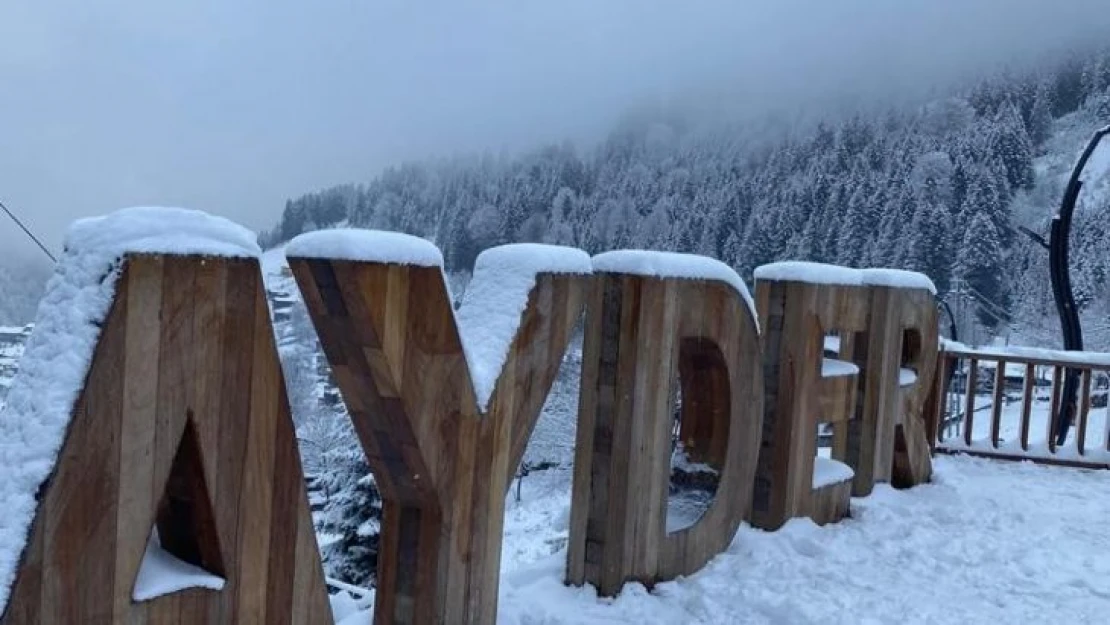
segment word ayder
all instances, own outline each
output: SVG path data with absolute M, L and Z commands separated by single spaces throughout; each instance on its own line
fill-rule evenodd
M 732 269 L 712 259 L 660 252 L 618 251 L 591 257 L 578 250 L 541 245 L 511 245 L 482 252 L 462 306 L 455 310 L 434 245 L 396 232 L 328 231 L 299 236 L 285 252 L 383 499 L 375 623 L 493 623 L 496 619 L 505 497 L 573 332 L 584 313 L 584 346 L 566 576 L 567 584 L 593 583 L 602 595 L 615 595 L 628 580 L 651 584 L 694 573 L 729 545 L 742 520 L 772 531 L 796 515 L 827 523 L 846 517 L 851 496 L 866 496 L 878 481 L 905 488 L 929 480 L 932 465 L 921 407 L 936 366 L 937 324 L 931 284 L 921 275 L 784 262 L 758 269 L 754 299 Z M 109 309 L 51 476 L 42 486 L 0 623 L 73 622 L 321 623 L 331 621 L 300 465 L 256 260 L 205 254 L 168 255 L 155 249 L 125 255 Z M 677 380 L 681 395 L 678 438 L 688 458 L 716 473 L 716 497 L 694 525 L 670 534 L 665 526 Z M 195 573 L 207 573 L 223 584 L 188 584 L 181 573 L 166 573 L 168 590 L 141 601 L 137 588 L 154 547 Z M 832 434 L 831 458 L 818 457 L 817 438 L 822 425 Z

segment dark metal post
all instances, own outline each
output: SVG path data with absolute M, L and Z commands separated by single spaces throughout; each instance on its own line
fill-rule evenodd
M 1069 263 L 1069 239 L 1073 214 L 1082 185 L 1080 177 L 1087 162 L 1102 139 L 1110 133 L 1109 125 L 1093 135 L 1072 172 L 1059 211 L 1052 220 L 1049 244 L 1051 280 L 1054 298 L 1060 319 L 1065 349 L 1079 351 L 1083 349 L 1081 326 L 1070 280 Z M 1080 371 L 1066 368 L 1057 421 L 1056 446 L 1065 444 L 1071 422 L 1076 413 Z

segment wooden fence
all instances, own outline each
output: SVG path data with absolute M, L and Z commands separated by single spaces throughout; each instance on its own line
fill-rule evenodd
M 1110 468 L 1110 441 L 1107 430 L 1107 396 L 1110 385 L 1110 354 L 1054 352 L 1016 348 L 989 350 L 972 349 L 962 345 L 947 343 L 942 348 L 938 371 L 926 411 L 934 449 L 942 453 L 965 453 L 995 458 L 1092 468 Z M 1057 444 L 1062 388 L 1069 371 L 1080 377 L 1079 394 L 1074 418 L 1064 445 Z

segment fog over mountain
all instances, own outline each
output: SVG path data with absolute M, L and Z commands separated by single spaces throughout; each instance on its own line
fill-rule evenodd
M 310 189 L 370 177 L 395 162 L 454 152 L 517 150 L 567 138 L 587 143 L 603 135 L 623 112 L 639 106 L 678 106 L 708 117 L 759 115 L 773 110 L 790 120 L 800 110 L 914 97 L 1006 65 L 1033 64 L 1110 32 L 1110 15 L 1102 0 L 841 0 L 705 0 L 679 3 L 660 0 L 570 0 L 562 2 L 343 1 L 307 3 L 284 0 L 201 1 L 177 4 L 119 0 L 91 3 L 61 0 L 47 3 L 4 3 L 0 8 L 0 138 L 0 196 L 57 250 L 65 225 L 74 218 L 135 204 L 185 205 L 223 214 L 258 229 L 271 224 L 285 199 Z M 22 235 L 7 223 L 0 225 L 0 241 L 23 248 Z

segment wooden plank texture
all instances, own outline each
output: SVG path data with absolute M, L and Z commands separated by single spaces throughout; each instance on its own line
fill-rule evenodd
M 1023 451 L 1028 451 L 1029 447 L 1029 437 L 1031 413 L 1034 404 L 1036 400 L 1034 393 L 1035 387 L 1035 365 L 1032 363 L 1027 363 L 1025 370 L 1023 384 L 1023 391 L 1022 408 L 1020 430 L 1020 437 L 1021 447 Z
M 292 269 L 384 500 L 374 623 L 493 623 L 496 617 L 505 495 L 562 359 L 571 332 L 582 311 L 589 284 L 588 275 L 539 274 L 486 412 L 479 410 L 448 292 L 439 268 L 321 259 L 289 258 Z
M 820 488 L 814 489 L 808 503 L 806 515 L 819 525 L 838 522 L 849 516 L 849 511 L 852 485 L 851 480 L 828 485 Z
M 845 426 L 836 435 L 833 457 L 849 463 L 863 451 L 859 435 L 857 387 L 862 379 L 857 375 L 823 378 L 821 372 L 825 336 L 834 332 L 841 336 L 841 349 L 856 353 L 865 353 L 868 338 L 861 332 L 867 328 L 867 290 L 861 287 L 815 284 L 791 281 L 760 280 L 756 287 L 756 302 L 764 332 L 762 338 L 762 357 L 765 385 L 763 433 L 750 520 L 757 527 L 770 530 L 779 528 L 792 517 L 815 515 L 823 522 L 833 522 L 847 514 L 850 501 L 850 488 L 828 487 L 814 491 L 812 482 L 818 423 L 834 422 Z M 866 373 L 864 358 L 852 357 L 861 372 Z
M 592 583 L 602 595 L 614 596 L 628 580 L 650 585 L 694 572 L 727 547 L 748 509 L 758 450 L 762 413 L 762 372 L 749 364 L 758 358 L 758 337 L 754 319 L 736 292 L 724 283 L 609 273 L 595 275 L 586 321 L 583 370 L 566 580 L 572 584 Z M 719 494 L 696 524 L 675 533 L 666 533 L 666 502 L 670 473 L 672 411 L 671 388 L 677 373 L 683 394 L 679 437 L 694 456 L 720 470 Z
M 901 355 L 897 367 L 915 372 L 914 382 L 905 385 L 899 384 L 898 371 L 892 370 L 889 374 L 897 387 L 900 401 L 899 412 L 896 416 L 894 453 L 890 476 L 890 483 L 897 488 L 907 488 L 928 482 L 932 475 L 932 446 L 930 442 L 930 420 L 928 412 L 928 398 L 935 386 L 934 381 L 940 376 L 939 337 L 938 318 L 934 295 L 925 289 L 892 289 L 896 302 L 896 316 L 890 320 L 896 327 L 895 336 L 899 343 L 890 345 L 891 350 Z M 857 489 L 853 494 L 861 494 Z
M 125 259 L 117 290 L 54 470 L 46 484 L 2 624 L 63 623 L 221 623 L 315 624 L 332 622 L 323 575 L 313 532 L 300 462 L 257 260 L 131 254 Z M 227 579 L 223 591 L 191 589 L 143 602 L 131 600 L 136 575 L 155 524 L 165 550 Z
M 965 394 L 963 426 L 963 430 L 962 434 L 966 445 L 968 446 L 972 445 L 975 414 L 975 405 L 978 377 L 978 360 L 974 358 L 969 359 L 967 378 L 965 382 Z
M 1082 371 L 1081 376 L 1081 390 L 1079 414 L 1076 426 L 1076 431 L 1077 451 L 1081 456 L 1085 454 L 1088 422 L 1092 401 L 1091 393 L 1092 389 L 1092 375 L 1091 370 L 1087 369 Z
M 1062 388 L 1065 376 L 1065 370 L 1062 366 L 1056 365 L 1053 370 L 1051 404 L 1050 405 L 1050 417 L 1047 421 L 1046 441 L 1050 453 L 1056 453 L 1056 446 L 1057 434 L 1059 426 L 1060 408 L 1062 400 Z
M 902 488 L 927 481 L 931 474 L 931 445 L 925 410 L 933 385 L 937 359 L 937 319 L 931 292 L 920 289 L 819 284 L 794 281 L 759 280 L 756 286 L 756 304 L 764 330 L 762 348 L 766 392 L 762 443 L 751 516 L 753 525 L 773 531 L 791 518 L 821 510 L 824 521 L 832 520 L 832 510 L 847 513 L 848 496 L 835 487 L 818 494 L 811 488 L 817 424 L 835 422 L 833 456 L 855 470 L 851 495 L 867 496 L 877 482 L 890 482 Z M 841 358 L 849 358 L 860 368 L 860 376 L 853 376 L 854 393 L 834 379 L 823 379 L 820 374 L 824 337 L 835 332 L 841 339 Z M 900 370 L 910 368 L 917 374 L 914 382 L 900 385 Z M 832 496 L 844 497 L 844 501 L 828 502 Z

